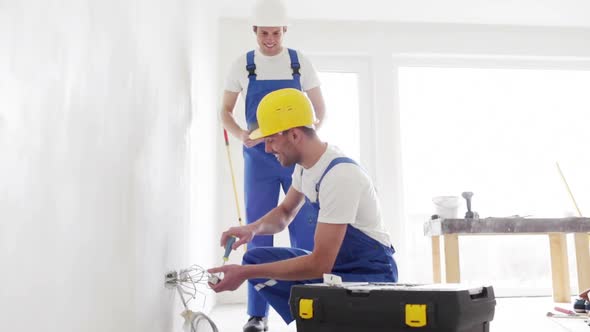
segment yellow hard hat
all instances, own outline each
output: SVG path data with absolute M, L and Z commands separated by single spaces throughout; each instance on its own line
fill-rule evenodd
M 266 95 L 260 102 L 257 109 L 257 119 L 259 127 L 249 135 L 250 139 L 257 139 L 269 136 L 292 128 L 304 126 L 313 127 L 314 121 L 314 114 L 312 106 L 305 94 L 299 90 L 291 88 L 286 88 L 274 91 Z

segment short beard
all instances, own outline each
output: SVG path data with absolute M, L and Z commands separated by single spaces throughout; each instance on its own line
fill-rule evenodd
M 301 158 L 297 155 L 298 156 L 294 156 L 291 158 L 286 159 L 282 158 L 282 161 L 281 159 L 280 164 L 284 167 L 289 167 L 294 166 L 294 165 L 299 163 L 300 159 Z M 285 157 L 285 155 L 282 156 Z
M 281 166 L 286 167 L 290 167 L 296 164 L 296 162 L 292 162 L 291 160 L 282 160 L 284 161 L 280 161 Z

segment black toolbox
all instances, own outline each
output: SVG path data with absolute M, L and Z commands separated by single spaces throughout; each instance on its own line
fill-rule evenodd
M 298 332 L 407 332 L 411 331 L 438 332 L 489 332 L 489 323 L 493 318 L 496 303 L 492 286 L 470 287 L 458 284 L 444 284 L 418 285 L 387 283 L 343 283 L 335 287 L 324 284 L 297 285 L 292 287 L 289 301 L 291 313 L 296 322 Z

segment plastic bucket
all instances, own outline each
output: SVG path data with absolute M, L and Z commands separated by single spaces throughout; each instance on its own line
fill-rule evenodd
M 450 219 L 459 217 L 458 209 L 460 204 L 460 198 L 457 196 L 437 196 L 432 198 L 435 208 L 435 214 L 439 216 L 439 218 L 448 218 Z

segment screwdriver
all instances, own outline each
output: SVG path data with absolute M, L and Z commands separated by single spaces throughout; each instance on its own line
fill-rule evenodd
M 222 267 L 228 261 L 229 257 L 230 254 L 232 250 L 232 246 L 238 238 L 232 236 L 228 238 L 228 239 L 225 246 L 225 251 L 224 253 Z M 214 285 L 218 284 L 221 280 L 220 276 L 216 275 L 210 275 L 208 279 L 208 282 Z
M 232 236 L 228 238 L 228 239 L 225 246 L 225 250 L 223 258 L 223 264 L 221 265 L 225 265 L 229 258 L 229 256 L 232 250 L 232 246 L 235 242 L 236 241 L 236 237 Z

